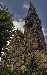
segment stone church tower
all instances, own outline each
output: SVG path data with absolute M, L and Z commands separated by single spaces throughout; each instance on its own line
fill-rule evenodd
M 45 39 L 44 39 L 44 36 L 42 31 L 41 20 L 39 18 L 32 3 L 30 2 L 30 6 L 27 15 L 25 19 L 25 25 L 24 25 L 25 30 L 24 30 L 24 34 L 26 39 L 25 39 L 26 40 L 26 44 L 28 42 L 29 43 L 29 46 L 26 46 L 30 48 L 31 47 L 31 49 L 35 49 L 35 50 L 38 49 L 39 50 L 45 49 Z M 30 47 L 29 46 L 30 46 Z

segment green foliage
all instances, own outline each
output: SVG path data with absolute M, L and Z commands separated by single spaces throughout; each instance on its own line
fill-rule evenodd
M 19 70 L 16 70 L 12 72 L 12 75 L 19 75 L 21 74 L 17 71 Z
M 39 73 L 39 69 L 38 66 L 39 68 L 37 61 L 36 61 L 34 56 L 31 56 L 31 59 L 29 67 L 25 70 L 23 72 L 22 69 L 19 73 L 16 69 L 16 71 L 13 71 L 13 75 L 42 75 L 40 71 Z
M 10 14 L 10 12 L 8 12 L 8 8 L 5 7 L 7 6 L 2 6 L 0 3 L 0 53 L 1 53 L 3 46 L 4 48 L 7 44 L 7 41 L 11 40 L 10 36 L 11 37 L 12 36 L 14 27 L 12 20 L 12 16 L 14 15 Z
M 2 68 L 0 70 L 0 75 L 6 75 L 4 74 L 15 75 L 42 75 L 41 71 L 40 73 L 39 71 L 38 64 L 35 60 L 35 57 L 33 56 L 32 55 L 31 60 L 29 67 L 26 68 L 28 69 L 21 71 L 23 70 L 18 71 L 18 69 L 16 69 L 12 71 L 8 70 L 10 69 Z
M 35 60 L 35 56 L 31 56 L 31 60 L 30 64 L 28 68 L 28 75 L 41 75 L 41 73 L 39 71 L 39 67 L 37 61 Z
M 12 72 L 8 69 L 3 67 L 1 68 L 0 69 L 0 75 L 4 75 L 9 74 L 10 75 L 11 73 Z
M 35 60 L 35 57 L 33 55 L 31 58 L 30 67 L 29 65 L 29 70 L 28 70 L 30 74 L 34 75 L 36 73 L 38 75 L 37 72 L 38 74 L 38 64 Z
M 5 68 L 1 68 L 0 71 L 0 75 L 4 75 L 6 73 L 6 69 Z

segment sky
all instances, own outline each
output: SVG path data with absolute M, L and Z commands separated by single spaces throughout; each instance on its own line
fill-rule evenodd
M 24 30 L 23 27 L 25 23 L 25 21 L 24 20 L 27 14 L 29 7 L 30 1 L 31 1 L 35 8 L 38 15 L 41 20 L 42 28 L 44 35 L 46 43 L 47 43 L 47 0 L 0 0 L 0 3 L 8 8 L 8 11 L 12 14 L 14 14 L 13 19 L 13 24 L 15 25 L 15 29 L 19 28 L 17 29 L 20 29 L 24 34 Z

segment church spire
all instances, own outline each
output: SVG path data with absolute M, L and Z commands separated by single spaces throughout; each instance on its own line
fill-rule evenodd
M 29 9 L 35 8 L 34 7 L 33 5 L 30 0 L 30 5 Z
M 35 17 L 34 16 L 36 13 L 35 9 L 32 3 L 31 2 L 30 0 L 30 4 L 28 12 L 26 17 L 25 18 L 25 25 L 28 25 L 29 27 L 29 25 Z
M 45 46 L 45 42 L 42 30 L 41 21 L 38 16 L 35 10 L 35 8 L 31 2 L 30 1 L 30 5 L 27 15 L 25 19 L 24 32 L 25 37 L 27 37 L 27 38 L 25 39 L 30 38 L 29 40 L 29 42 L 31 38 L 31 42 L 32 48 L 36 49 L 40 49 L 43 48 L 41 49 L 47 48 Z M 27 36 L 27 35 L 28 35 L 29 36 Z M 34 38 L 34 36 L 35 36 L 35 37 Z
M 30 7 L 32 3 L 31 2 L 30 0 Z
M 29 13 L 32 14 L 34 12 L 36 12 L 34 7 L 32 3 L 31 2 L 30 0 L 30 7 L 29 5 L 28 15 Z
M 34 6 L 31 2 L 30 0 L 30 4 L 28 12 L 26 17 L 25 18 L 25 25 L 28 25 L 28 27 L 31 22 L 34 23 L 35 22 L 40 24 L 41 26 L 41 21 L 38 16 L 37 14 Z

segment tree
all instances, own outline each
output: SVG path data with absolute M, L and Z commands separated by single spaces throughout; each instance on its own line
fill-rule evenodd
M 31 56 L 31 59 L 30 64 L 28 68 L 28 75 L 43 75 L 41 74 L 43 73 L 39 72 L 39 68 L 38 63 L 35 59 L 35 56 Z
M 3 67 L 1 68 L 0 69 L 0 75 L 11 75 L 11 73 L 10 69 Z
M 8 12 L 8 8 L 5 7 L 7 6 L 2 6 L 0 3 L 0 55 L 1 57 L 1 52 L 3 47 L 4 49 L 7 44 L 7 40 L 8 41 L 12 39 L 10 38 L 13 34 L 14 24 L 13 26 L 12 17 L 13 15 L 9 13 L 11 12 Z

